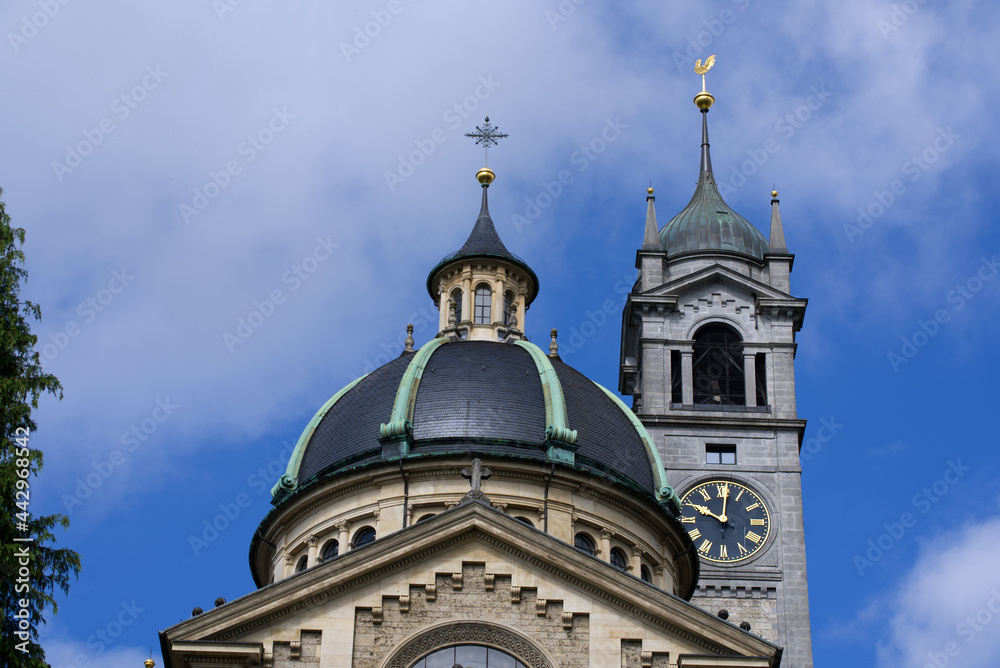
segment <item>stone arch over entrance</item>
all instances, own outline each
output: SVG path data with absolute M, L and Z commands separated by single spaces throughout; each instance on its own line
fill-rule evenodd
M 531 668 L 558 668 L 557 664 L 535 643 L 520 633 L 507 627 L 484 621 L 445 622 L 444 623 L 419 632 L 400 643 L 379 668 L 406 668 L 426 654 L 451 645 L 462 644 L 478 644 L 502 650 L 514 656 L 523 663 Z

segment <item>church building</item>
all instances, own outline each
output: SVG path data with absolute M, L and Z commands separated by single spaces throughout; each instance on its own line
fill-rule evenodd
M 812 668 L 799 456 L 805 424 L 796 414 L 794 378 L 795 335 L 802 324 L 806 303 L 789 292 L 793 257 L 786 247 L 776 192 L 772 194 L 769 240 L 723 201 L 712 173 L 707 116 L 714 99 L 703 87 L 694 101 L 702 116 L 700 175 L 691 202 L 660 228 L 652 188 L 648 190 L 645 228 L 636 220 L 638 278 L 623 309 L 618 393 L 594 383 L 560 359 L 556 329 L 542 347 L 526 340 L 524 322 L 541 286 L 532 268 L 503 244 L 490 217 L 487 193 L 496 176 L 487 166 L 476 174 L 483 195 L 479 215 L 465 244 L 430 269 L 426 289 L 439 310 L 438 333 L 418 348 L 410 335 L 403 355 L 334 392 L 305 427 L 286 469 L 272 490 L 273 505 L 251 538 L 249 560 L 256 591 L 193 616 L 159 634 L 166 668 L 248 667 L 279 668 Z M 488 120 L 473 136 L 487 148 L 502 136 Z

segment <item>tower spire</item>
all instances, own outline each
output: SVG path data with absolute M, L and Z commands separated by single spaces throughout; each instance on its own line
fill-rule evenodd
M 644 239 L 643 243 L 642 250 L 661 250 L 662 248 L 659 237 L 659 229 L 656 218 L 654 189 L 650 186 L 647 190 L 647 210 Z
M 771 193 L 771 202 L 772 206 L 771 219 L 769 242 L 769 253 L 787 253 L 788 251 L 785 240 L 779 208 L 778 192 L 774 189 Z

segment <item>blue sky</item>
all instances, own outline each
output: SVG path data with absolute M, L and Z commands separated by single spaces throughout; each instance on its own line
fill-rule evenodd
M 64 401 L 43 400 L 33 443 L 46 453 L 46 469 L 31 489 L 34 512 L 68 512 L 73 525 L 59 540 L 82 554 L 83 572 L 44 631 L 52 665 L 138 666 L 157 642 L 156 632 L 189 616 L 191 608 L 252 591 L 246 549 L 289 450 L 313 412 L 346 382 L 398 353 L 406 322 L 416 322 L 418 345 L 433 336 L 425 273 L 464 241 L 478 213 L 480 150 L 464 137 L 486 114 L 511 137 L 492 153 L 491 211 L 504 242 L 538 272 L 542 292 L 525 319 L 530 338 L 543 344 L 554 327 L 566 342 L 634 277 L 634 253 L 643 236 L 646 187 L 653 181 L 661 223 L 688 203 L 697 175 L 700 118 L 690 100 L 700 87 L 692 60 L 718 55 L 707 85 L 717 100 L 709 118 L 715 173 L 731 206 L 766 232 L 772 183 L 779 189 L 787 244 L 796 257 L 791 290 L 810 299 L 796 359 L 799 413 L 808 420 L 803 478 L 812 623 L 816 666 L 995 666 L 1000 655 L 1000 575 L 1000 504 L 994 419 L 1000 239 L 996 226 L 998 9 L 978 2 L 763 3 L 759 0 L 615 5 L 594 0 L 471 2 L 264 3 L 211 0 L 150 3 L 11 0 L 0 11 L 5 102 L 0 109 L 0 181 L 10 216 L 27 230 L 28 297 L 42 305 L 44 319 L 35 328 L 46 365 L 65 385 Z M 616 387 L 620 319 L 614 315 L 563 359 L 607 387 Z M 553 183 L 564 169 L 573 177 L 556 195 Z M 229 525 L 207 541 L 205 522 Z M 605 132 L 601 153 L 582 151 Z

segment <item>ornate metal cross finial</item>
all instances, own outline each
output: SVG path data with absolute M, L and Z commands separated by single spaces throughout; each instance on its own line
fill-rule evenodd
M 492 474 L 489 468 L 482 467 L 482 463 L 479 458 L 475 458 L 472 463 L 472 466 L 464 468 L 461 473 L 465 478 L 469 478 L 471 482 L 471 489 L 470 494 L 476 495 L 481 494 L 481 480 L 490 477 Z
M 712 55 L 706 59 L 704 67 L 701 64 L 701 60 L 697 59 L 694 69 L 696 74 L 702 75 L 702 92 L 706 92 L 705 78 L 705 74 L 711 69 L 715 62 L 716 56 Z
M 497 145 L 499 139 L 508 137 L 508 134 L 497 132 L 497 128 L 491 124 L 488 115 L 485 119 L 484 125 L 476 127 L 476 133 L 466 133 L 464 136 L 477 139 L 475 144 L 485 146 L 484 161 L 484 165 L 488 165 L 487 159 L 488 157 L 488 149 L 491 145 Z

